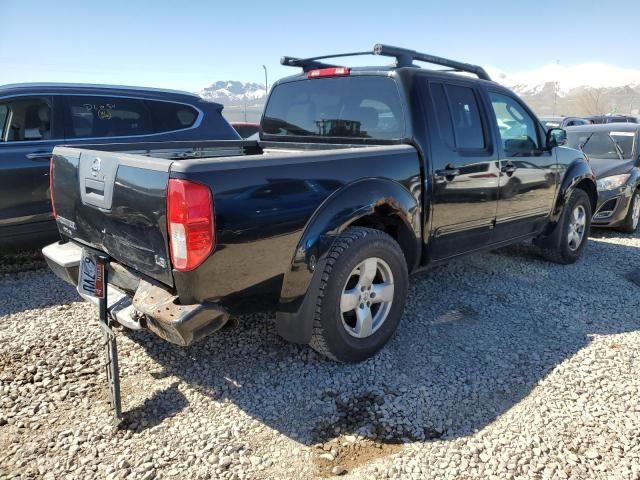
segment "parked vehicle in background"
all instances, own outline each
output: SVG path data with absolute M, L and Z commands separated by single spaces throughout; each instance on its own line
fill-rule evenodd
M 54 151 L 52 189 L 62 241 L 43 249 L 50 267 L 67 282 L 78 283 L 78 266 L 96 255 L 108 255 L 111 282 L 107 302 L 113 319 L 130 328 L 147 328 L 170 342 L 186 346 L 219 329 L 233 312 L 276 310 L 276 330 L 289 341 L 309 344 L 319 352 L 337 361 L 360 361 L 376 353 L 394 333 L 404 310 L 409 274 L 464 255 L 534 238 L 547 258 L 565 265 L 577 261 L 587 242 L 591 213 L 597 201 L 595 180 L 583 153 L 559 146 L 566 139 L 564 130 L 546 131 L 528 107 L 511 91 L 491 80 L 481 67 L 385 45 L 376 45 L 371 53 L 395 58 L 395 66 L 348 68 L 311 59 L 282 58 L 283 64 L 302 68 L 304 72 L 276 82 L 270 92 L 261 123 L 260 142 L 244 142 L 244 155 L 205 159 L 155 158 L 167 146 L 95 146 L 84 148 L 59 147 Z M 414 61 L 429 62 L 476 75 L 480 78 L 415 67 Z M 458 186 L 470 167 L 477 171 L 473 190 L 459 196 Z M 499 191 L 514 178 L 523 185 L 504 198 Z M 226 142 L 192 143 L 194 150 L 224 148 Z M 90 188 L 97 179 L 104 188 L 93 196 Z M 102 166 L 95 176 L 91 167 L 99 157 Z M 147 149 L 149 157 L 125 152 Z M 531 178 L 529 169 L 540 173 Z
M 556 128 L 561 128 L 563 129 L 567 127 L 574 126 L 587 125 L 592 123 L 590 119 L 578 117 L 573 117 L 561 116 L 559 117 L 540 117 L 540 119 L 543 124 L 547 129 Z
M 638 123 L 638 118 L 634 116 L 622 115 L 606 115 L 602 116 L 593 116 L 588 118 L 592 124 L 599 124 L 622 123 Z
M 238 135 L 221 115 L 222 106 L 185 92 L 129 87 L 62 84 L 15 84 L 0 86 L 0 245 L 4 247 L 49 241 L 57 236 L 57 228 L 52 216 L 49 189 L 49 162 L 55 145 L 66 143 L 72 144 L 182 140 L 225 139 L 239 139 Z
M 259 130 L 259 123 L 245 122 L 232 122 L 231 124 L 241 137 L 246 139 L 257 133 Z
M 567 129 L 568 146 L 580 149 L 588 156 L 592 168 L 596 176 L 599 200 L 593 219 L 593 226 L 614 227 L 626 233 L 633 233 L 637 230 L 640 219 L 640 170 L 639 166 L 640 150 L 639 146 L 640 124 L 627 123 L 629 124 L 614 124 L 592 125 Z

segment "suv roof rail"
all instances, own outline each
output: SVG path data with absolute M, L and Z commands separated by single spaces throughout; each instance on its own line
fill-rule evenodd
M 170 93 L 177 94 L 186 95 L 194 97 L 198 97 L 197 94 L 186 91 L 152 87 L 130 86 L 125 85 L 103 84 L 79 83 L 51 82 L 25 82 L 21 83 L 17 83 L 0 85 L 0 89 L 21 88 L 77 88 L 100 89 L 131 90 L 146 92 Z
M 338 67 L 339 65 L 328 64 L 318 61 L 331 58 L 356 56 L 373 55 L 392 57 L 396 59 L 396 67 L 412 67 L 414 61 L 419 61 L 447 67 L 456 72 L 465 72 L 475 74 L 481 79 L 491 81 L 490 77 L 483 67 L 415 51 L 408 49 L 382 44 L 375 44 L 371 51 L 355 52 L 320 56 L 305 58 L 298 58 L 285 56 L 281 58 L 281 64 L 286 66 L 301 67 L 305 73 L 316 68 Z

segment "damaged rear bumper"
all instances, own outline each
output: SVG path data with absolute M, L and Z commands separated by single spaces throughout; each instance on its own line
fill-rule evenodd
M 108 269 L 107 307 L 110 318 L 125 327 L 131 329 L 147 328 L 160 337 L 172 343 L 182 346 L 188 346 L 221 328 L 229 320 L 229 315 L 224 307 L 211 303 L 181 305 L 177 296 L 163 286 L 148 281 L 135 275 L 115 262 L 110 262 Z M 80 261 L 82 256 L 82 247 L 71 242 L 50 244 L 43 249 L 43 254 L 51 270 L 59 277 L 72 285 L 76 286 Z M 97 305 L 98 299 L 82 295 L 85 299 Z

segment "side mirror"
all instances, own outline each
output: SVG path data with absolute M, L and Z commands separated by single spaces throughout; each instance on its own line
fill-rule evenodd
M 567 135 L 565 130 L 560 128 L 552 128 L 547 131 L 546 138 L 546 143 L 547 149 L 551 149 L 556 147 L 565 145 L 567 141 Z

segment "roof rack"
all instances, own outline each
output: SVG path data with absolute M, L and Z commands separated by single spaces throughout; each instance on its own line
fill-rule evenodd
M 413 50 L 382 44 L 376 44 L 371 51 L 357 52 L 312 57 L 304 59 L 286 56 L 281 58 L 281 64 L 286 66 L 301 67 L 304 72 L 319 68 L 338 67 L 339 65 L 329 64 L 317 61 L 331 58 L 369 55 L 376 55 L 390 57 L 394 57 L 396 61 L 395 67 L 409 67 L 414 66 L 413 61 L 419 61 L 444 66 L 449 68 L 456 72 L 465 72 L 475 74 L 481 79 L 491 81 L 491 79 L 487 72 L 482 67 L 428 54 L 418 52 Z

